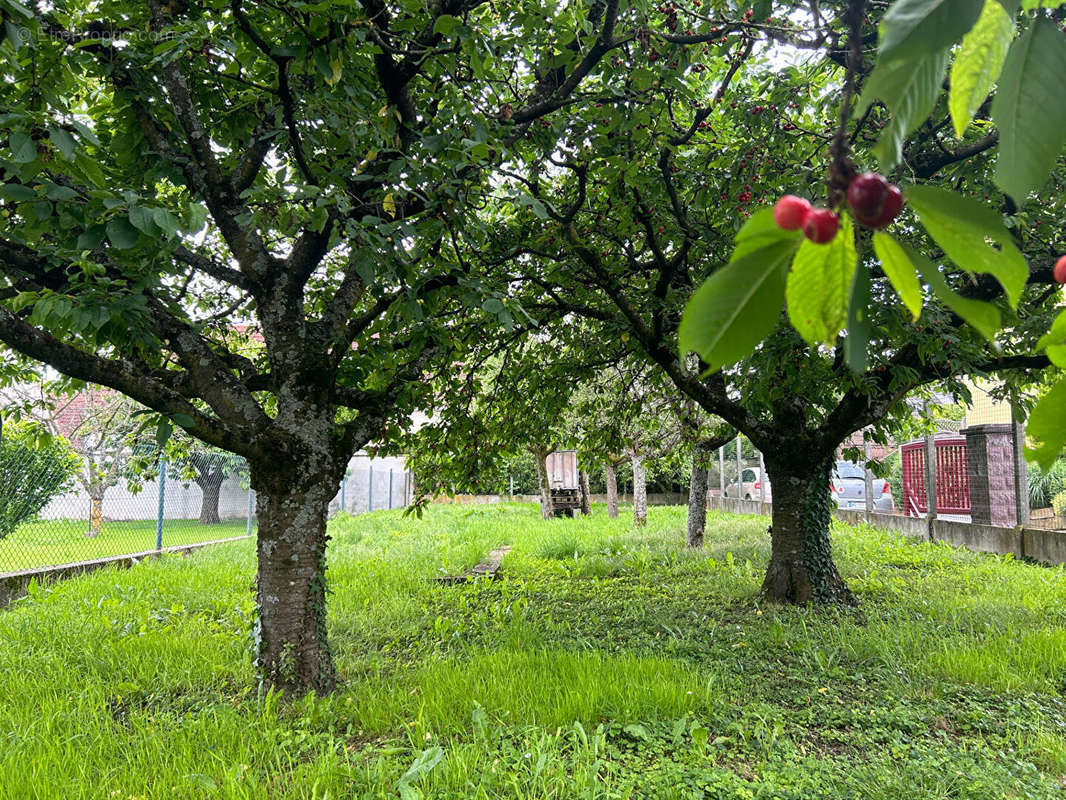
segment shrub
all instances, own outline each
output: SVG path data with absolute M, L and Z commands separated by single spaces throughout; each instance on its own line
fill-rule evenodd
M 1041 469 L 1038 464 L 1029 464 L 1029 478 L 1028 476 L 1030 504 L 1031 508 L 1046 508 L 1052 504 L 1052 498 L 1066 490 L 1066 459 L 1059 458 L 1046 470 Z
M 69 489 L 81 462 L 65 440 L 48 436 L 38 426 L 20 423 L 9 424 L 3 426 L 0 442 L 0 540 L 9 535 L 20 525 L 33 519 L 53 498 Z
M 1052 507 L 1056 516 L 1062 516 L 1066 517 L 1066 489 L 1056 495 L 1052 500 Z

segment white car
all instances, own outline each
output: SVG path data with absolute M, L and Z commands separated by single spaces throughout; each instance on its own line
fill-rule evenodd
M 742 472 L 742 485 L 738 493 L 737 480 L 731 481 L 725 488 L 724 496 L 756 501 L 763 500 L 770 503 L 772 499 L 771 485 L 768 477 L 764 475 L 760 469 L 756 468 L 744 468 Z M 765 495 L 762 494 L 762 489 L 765 480 Z

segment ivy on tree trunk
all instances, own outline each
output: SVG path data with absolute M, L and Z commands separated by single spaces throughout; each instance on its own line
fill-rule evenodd
M 830 535 L 833 502 L 830 493 L 832 455 L 815 456 L 809 453 L 793 456 L 765 453 L 764 458 L 773 488 L 771 555 L 762 589 L 764 595 L 771 600 L 795 604 L 855 604 L 855 598 L 839 574 L 832 557 Z

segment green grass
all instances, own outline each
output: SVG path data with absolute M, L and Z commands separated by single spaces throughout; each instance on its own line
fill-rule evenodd
M 775 607 L 759 601 L 758 590 L 767 554 L 766 519 L 710 514 L 705 551 L 684 550 L 684 509 L 652 507 L 647 528 L 639 531 L 597 509 L 590 519 L 542 521 L 533 506 L 431 507 L 421 522 L 384 511 L 332 522 L 330 633 L 344 684 L 336 694 L 287 704 L 258 692 L 251 666 L 253 546 L 243 542 L 40 587 L 0 616 L 0 797 L 5 798 L 626 798 L 1053 798 L 1066 792 L 1066 572 L 902 538 L 864 527 L 835 529 L 835 556 L 863 606 L 840 612 Z M 433 578 L 462 571 L 500 544 L 512 544 L 500 581 L 441 587 Z
M 88 523 L 82 520 L 42 520 L 20 526 L 14 533 L 0 540 L 0 573 L 44 566 L 50 566 L 154 550 L 156 543 L 156 521 L 127 521 L 103 522 L 99 536 L 87 537 Z M 202 542 L 245 535 L 246 520 L 225 521 L 215 525 L 202 525 L 196 520 L 164 520 L 164 547 Z

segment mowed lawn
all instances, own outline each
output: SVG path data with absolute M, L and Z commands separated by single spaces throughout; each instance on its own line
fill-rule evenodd
M 651 508 L 648 528 L 634 532 L 628 519 L 608 520 L 602 507 L 587 519 L 542 521 L 534 506 L 431 507 L 421 521 L 385 511 L 332 522 L 330 631 L 344 685 L 335 695 L 287 703 L 259 694 L 253 672 L 253 547 L 249 541 L 94 574 L 40 589 L 0 615 L 0 797 L 5 798 L 542 798 L 1053 798 L 1066 792 L 1066 572 L 904 539 L 894 533 L 839 527 L 833 539 L 841 570 L 861 600 L 862 609 L 835 612 L 767 606 L 757 597 L 768 548 L 765 519 L 710 514 L 705 551 L 683 549 L 684 508 Z M 462 571 L 501 544 L 512 544 L 500 581 L 442 587 L 433 578 Z
M 88 522 L 81 520 L 39 520 L 21 526 L 8 536 L 0 539 L 0 573 L 84 561 L 154 550 L 157 540 L 156 521 L 105 521 L 98 536 L 87 536 Z M 168 520 L 164 521 L 163 546 L 168 547 L 241 536 L 246 534 L 246 520 L 222 521 L 214 525 L 202 525 L 196 520 Z

